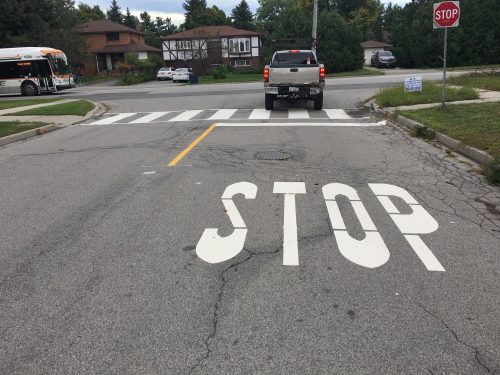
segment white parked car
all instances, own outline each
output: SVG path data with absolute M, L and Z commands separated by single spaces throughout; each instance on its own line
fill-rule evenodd
M 161 68 L 157 73 L 157 77 L 158 81 L 167 80 L 168 80 L 173 78 L 173 74 L 175 70 L 175 68 L 169 67 L 163 67 L 165 68 Z
M 177 68 L 174 73 L 173 76 L 173 82 L 184 81 L 189 81 L 190 79 L 191 73 L 188 68 Z

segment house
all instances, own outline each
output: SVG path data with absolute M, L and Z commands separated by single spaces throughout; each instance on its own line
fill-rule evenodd
M 140 59 L 147 59 L 150 54 L 160 54 L 161 50 L 148 45 L 144 41 L 144 33 L 140 32 L 139 27 L 135 29 L 104 19 L 100 20 L 90 21 L 78 26 L 77 31 L 85 37 L 87 44 L 87 50 L 90 54 L 90 57 L 84 65 L 83 70 L 86 75 L 107 74 L 113 75 L 117 73 L 117 62 L 123 62 L 125 53 L 130 52 L 138 53 Z
M 231 26 L 205 26 L 172 34 L 162 38 L 163 57 L 167 65 L 175 67 L 191 67 L 201 72 L 205 71 L 211 66 L 215 66 L 223 64 L 231 66 L 238 69 L 243 69 L 251 67 L 258 67 L 260 63 L 260 34 L 255 32 L 235 28 Z
M 377 52 L 385 51 L 389 50 L 392 46 L 393 45 L 383 42 L 371 40 L 370 40 L 365 42 L 361 43 L 362 48 L 363 47 L 364 51 L 364 55 L 365 65 L 370 65 L 371 63 L 371 56 Z

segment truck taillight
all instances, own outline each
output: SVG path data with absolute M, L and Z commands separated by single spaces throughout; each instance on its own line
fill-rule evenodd
M 326 72 L 324 67 L 321 67 L 320 70 L 320 80 L 325 80 L 326 76 Z
M 264 80 L 265 82 L 269 82 L 269 69 L 265 68 L 264 71 L 263 76 L 264 74 Z

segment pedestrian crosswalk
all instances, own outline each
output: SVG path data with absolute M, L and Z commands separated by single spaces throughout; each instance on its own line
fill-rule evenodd
M 198 110 L 171 111 L 155 112 L 132 112 L 108 114 L 98 120 L 84 125 L 111 125 L 134 124 L 143 124 L 169 122 L 203 121 L 268 120 L 349 120 L 353 118 L 345 111 L 341 109 L 326 109 L 319 111 L 297 108 L 290 109 L 278 109 L 270 111 L 263 109 L 220 109 Z

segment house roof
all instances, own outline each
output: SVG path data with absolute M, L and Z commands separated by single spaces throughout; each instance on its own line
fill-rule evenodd
M 385 48 L 392 47 L 393 45 L 383 42 L 373 40 L 369 40 L 362 43 L 361 42 L 361 46 L 366 49 L 367 48 Z
M 137 42 L 133 40 L 129 44 L 125 45 L 108 45 L 104 47 L 97 50 L 91 51 L 94 53 L 116 53 L 137 52 L 158 52 L 158 53 L 162 52 L 161 50 L 145 44 Z
M 82 24 L 76 27 L 77 31 L 82 34 L 95 34 L 113 32 L 125 32 L 144 35 L 144 33 L 132 28 L 111 21 L 106 19 L 91 21 Z
M 231 26 L 204 26 L 184 31 L 166 36 L 161 38 L 163 40 L 192 39 L 201 37 L 206 38 L 230 37 L 235 36 L 259 36 L 259 33 L 246 30 L 238 29 Z

